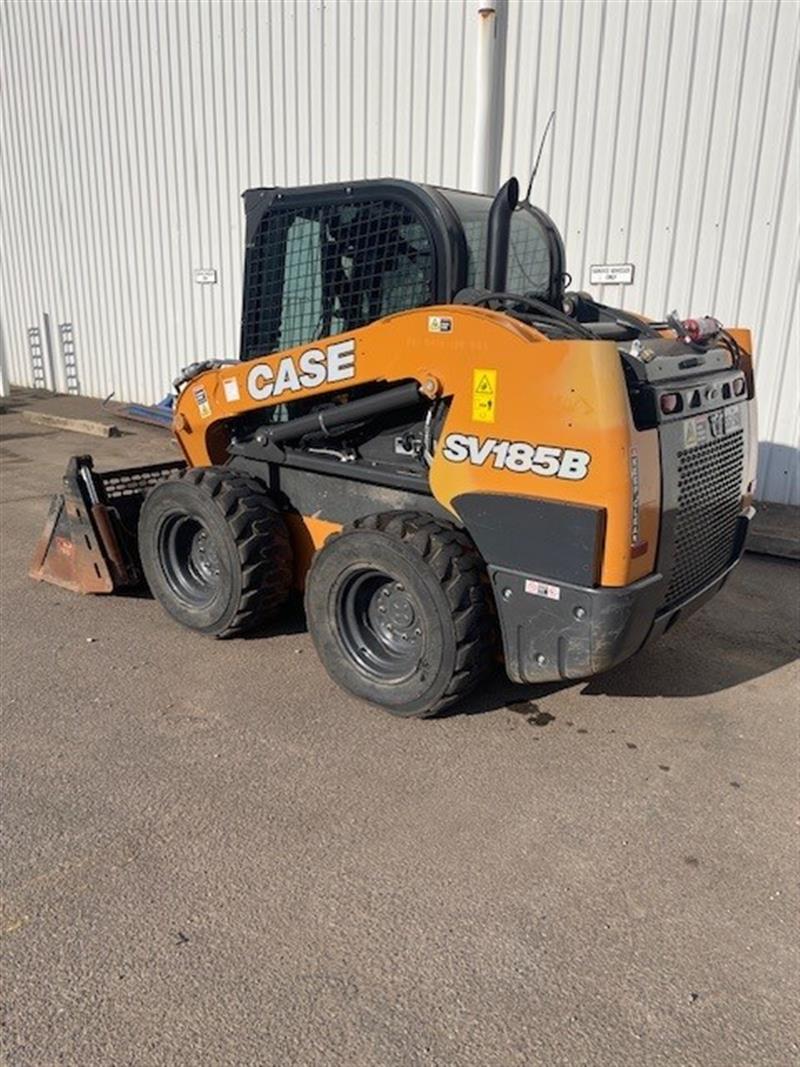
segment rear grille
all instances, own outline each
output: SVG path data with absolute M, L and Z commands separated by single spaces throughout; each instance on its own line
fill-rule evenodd
M 737 526 L 741 508 L 741 487 L 744 452 L 744 431 L 739 431 L 678 453 L 678 511 L 675 519 L 673 568 L 664 603 L 665 609 L 675 606 L 711 582 L 730 562 L 734 552 Z

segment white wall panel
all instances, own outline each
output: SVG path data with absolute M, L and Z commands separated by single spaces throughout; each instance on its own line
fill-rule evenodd
M 191 359 L 230 355 L 237 350 L 243 228 L 240 193 L 250 185 L 296 184 L 392 174 L 457 183 L 465 180 L 470 147 L 462 103 L 471 99 L 463 84 L 471 47 L 466 2 L 279 2 L 189 0 L 185 3 L 77 0 L 34 3 L 7 0 L 0 8 L 0 62 L 2 66 L 3 285 L 2 322 L 12 381 L 32 384 L 26 331 L 49 315 L 53 323 L 73 322 L 83 392 L 149 401 L 162 397 L 176 371 Z M 196 267 L 216 267 L 219 284 L 200 287 L 191 280 Z M 64 387 L 57 359 L 54 386 Z
M 57 324 L 72 322 L 83 393 L 152 402 L 163 396 L 178 368 L 194 359 L 231 356 L 237 352 L 243 225 L 239 195 L 247 186 L 303 183 L 389 175 L 469 187 L 474 103 L 477 0 L 115 0 L 3 0 L 0 7 L 0 336 L 12 382 L 33 384 L 26 331 L 50 318 L 57 388 L 63 388 Z M 761 434 L 760 492 L 765 498 L 800 502 L 798 466 L 798 141 L 797 128 L 798 6 L 787 0 L 586 0 L 510 0 L 502 171 L 526 181 L 549 111 L 558 113 L 533 194 L 564 231 L 574 284 L 587 288 L 590 263 L 631 261 L 637 266 L 633 287 L 598 289 L 600 297 L 659 316 L 673 307 L 752 326 L 756 334 Z M 192 279 L 196 267 L 216 267 L 219 284 L 200 287 Z
M 548 114 L 553 107 L 558 113 L 533 195 L 562 228 L 575 286 L 588 289 L 590 263 L 633 262 L 637 269 L 632 287 L 598 287 L 598 297 L 660 317 L 674 307 L 687 314 L 711 313 L 731 324 L 749 325 L 755 334 L 760 410 L 759 494 L 766 499 L 800 503 L 798 397 L 800 390 L 797 296 L 799 173 L 797 124 L 798 34 L 800 7 L 792 2 L 728 0 L 580 3 L 556 0 L 511 0 L 503 174 L 528 174 Z

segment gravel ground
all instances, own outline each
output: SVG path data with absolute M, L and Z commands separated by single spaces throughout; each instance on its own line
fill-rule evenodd
M 81 598 L 26 579 L 27 561 L 69 453 L 93 451 L 103 468 L 176 455 L 163 434 L 134 427 L 121 439 L 97 440 L 26 424 L 18 413 L 31 399 L 19 395 L 0 418 L 0 545 L 2 668 L 2 1040 L 5 1062 L 15 1065 L 476 1065 L 676 1064 L 730 1067 L 798 1062 L 798 564 L 748 555 L 723 593 L 699 614 L 631 662 L 586 684 L 518 689 L 498 678 L 455 715 L 427 722 L 397 720 L 341 694 L 320 668 L 298 612 L 259 639 L 213 642 L 177 628 L 149 598 Z

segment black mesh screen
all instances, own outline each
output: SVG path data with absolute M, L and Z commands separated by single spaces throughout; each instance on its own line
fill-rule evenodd
M 539 222 L 526 209 L 520 209 L 512 215 L 509 240 L 509 250 L 506 289 L 513 293 L 531 293 L 544 301 L 549 298 L 551 273 L 551 255 L 547 238 Z M 468 251 L 467 286 L 483 286 L 488 232 L 488 217 L 481 219 L 465 219 L 463 223 Z
M 744 436 L 742 430 L 678 453 L 678 509 L 674 533 L 674 565 L 664 604 L 665 609 L 680 603 L 712 581 L 732 560 L 741 506 L 741 485 L 744 455 Z
M 170 477 L 177 472 L 185 469 L 186 463 L 182 461 L 171 461 L 160 464 L 155 464 L 137 468 L 115 470 L 102 473 L 95 472 L 96 476 L 100 479 L 107 503 L 114 504 L 126 497 L 139 495 L 143 497 L 149 489 Z
M 136 555 L 136 540 L 135 533 L 141 508 L 148 491 L 154 486 L 168 479 L 187 466 L 184 461 L 171 461 L 137 468 L 115 470 L 104 472 L 94 472 L 95 478 L 101 485 L 100 499 L 116 512 L 123 530 L 130 538 L 127 546 Z
M 242 358 L 251 358 L 355 329 L 393 312 L 430 304 L 433 300 L 433 259 L 431 241 L 425 226 L 409 208 L 389 199 L 355 203 L 351 201 L 300 207 L 279 205 L 268 210 L 257 231 L 246 261 L 242 346 Z
M 557 268 L 553 261 L 553 251 L 549 237 L 539 217 L 526 206 L 521 205 L 512 214 L 509 239 L 509 248 L 506 289 L 514 293 L 530 293 L 543 300 L 550 300 L 553 270 Z M 459 217 L 465 234 L 467 249 L 467 264 L 465 284 L 470 287 L 484 286 L 489 214 L 493 199 L 488 196 L 441 188 L 441 193 L 449 200 Z
M 507 290 L 513 293 L 533 293 L 541 299 L 547 299 L 550 291 L 551 271 L 551 254 L 548 240 L 540 223 L 527 211 L 523 209 L 514 213 L 511 220 L 507 277 Z

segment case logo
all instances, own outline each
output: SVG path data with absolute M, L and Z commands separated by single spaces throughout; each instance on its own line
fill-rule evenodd
M 587 476 L 592 456 L 586 451 L 555 446 L 535 445 L 525 442 L 487 438 L 483 440 L 472 434 L 451 433 L 445 438 L 442 456 L 449 461 L 457 463 L 466 462 L 476 466 L 490 465 L 496 469 L 505 469 L 515 473 L 525 474 L 530 473 L 545 477 L 557 477 L 570 480 L 581 480 Z
M 355 340 L 349 339 L 326 346 L 324 350 L 320 348 L 307 349 L 296 358 L 290 355 L 282 358 L 275 368 L 266 363 L 256 363 L 249 371 L 247 377 L 247 391 L 254 400 L 260 401 L 279 396 L 287 391 L 293 393 L 317 387 L 327 383 L 349 380 L 355 376 Z

